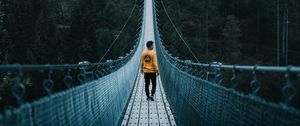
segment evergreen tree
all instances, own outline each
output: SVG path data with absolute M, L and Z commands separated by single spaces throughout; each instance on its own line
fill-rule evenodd
M 95 46 L 96 51 L 95 51 L 99 57 L 97 57 L 97 60 L 101 60 L 99 59 L 104 55 L 106 50 L 108 49 L 103 47 L 108 47 L 111 43 L 113 40 L 112 35 L 113 37 L 112 32 L 110 29 L 106 28 L 101 28 L 103 29 L 98 29 L 95 31 L 96 37 L 96 48 Z
M 53 35 L 55 32 L 55 27 L 53 24 L 52 19 L 48 18 L 48 9 L 46 8 L 42 8 L 44 9 L 40 11 L 39 17 L 36 22 L 35 27 L 35 31 L 34 40 L 32 44 L 32 51 L 31 51 L 35 58 L 37 62 L 34 63 L 39 64 L 43 64 L 50 63 L 52 57 L 49 57 L 51 53 L 57 51 L 52 49 L 54 48 L 52 47 L 48 44 L 52 42 Z M 31 62 L 32 64 L 32 60 L 27 62 Z M 45 6 L 48 4 L 44 4 Z M 30 50 L 28 53 L 30 54 Z M 52 56 L 54 56 L 53 54 Z M 28 57 L 30 57 L 29 55 Z
M 79 48 L 79 59 L 83 61 L 89 61 L 93 60 L 93 52 L 94 52 L 90 42 L 85 38 L 84 38 Z
M 48 56 L 49 51 L 48 53 L 47 48 L 47 42 L 42 39 L 42 35 L 41 34 L 37 34 L 35 38 L 36 38 L 33 43 L 33 47 L 32 49 L 28 49 L 27 54 L 27 62 L 30 64 L 45 64 L 49 62 L 48 59 L 49 54 Z
M 14 44 L 11 39 L 7 32 L 8 31 L 5 31 L 1 34 L 4 36 L 1 36 L 0 43 L 0 56 L 1 56 L 0 60 L 0 64 L 7 64 L 11 63 L 11 59 L 12 55 L 11 53 L 14 47 Z
M 223 52 L 221 53 L 226 54 L 223 56 L 225 56 L 224 58 L 226 62 L 235 63 L 236 63 L 241 60 L 240 44 L 240 40 L 239 40 L 242 35 L 242 33 L 239 27 L 239 23 L 238 18 L 237 20 L 235 16 L 227 16 L 225 26 L 222 31 L 222 34 L 224 39 L 222 44 L 223 48 Z
M 37 60 L 40 59 L 40 56 L 37 55 L 39 54 L 33 53 L 31 49 L 27 49 L 26 54 L 26 60 L 28 64 L 38 64 L 40 61 Z
M 4 18 L 5 14 L 3 8 L 4 10 L 4 5 L 3 0 L 0 0 L 0 35 L 2 38 L 3 26 Z M 1 38 L 0 37 L 0 39 L 1 39 Z

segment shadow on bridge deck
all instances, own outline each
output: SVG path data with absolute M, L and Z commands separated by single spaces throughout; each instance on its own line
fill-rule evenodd
M 136 83 L 130 100 L 123 120 L 121 125 L 124 126 L 133 126 L 140 125 L 138 126 L 152 125 L 159 126 L 157 125 L 166 126 L 176 126 L 175 120 L 173 115 L 170 109 L 169 104 L 167 100 L 160 80 L 160 77 L 157 78 L 157 83 L 155 96 L 154 97 L 155 101 L 147 101 L 146 95 L 144 90 L 145 86 L 144 81 L 144 75 L 140 73 L 141 74 L 138 74 Z

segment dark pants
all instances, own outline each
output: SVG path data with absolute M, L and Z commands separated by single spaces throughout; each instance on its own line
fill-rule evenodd
M 156 73 L 144 73 L 145 83 L 145 87 L 146 85 L 145 90 L 147 97 L 149 97 L 149 89 L 150 81 L 151 79 L 152 86 L 151 95 L 154 95 L 155 94 L 156 84 Z

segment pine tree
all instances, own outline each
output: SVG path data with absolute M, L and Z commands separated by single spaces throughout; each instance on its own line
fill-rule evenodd
M 54 48 L 49 46 L 52 41 L 52 37 L 51 37 L 54 31 L 53 29 L 55 28 L 51 20 L 47 16 L 47 8 L 44 8 L 41 12 L 38 19 L 37 20 L 35 26 L 35 34 L 33 38 L 34 38 L 32 45 L 31 52 L 35 58 L 36 59 L 35 61 L 37 62 L 31 61 L 27 61 L 29 62 L 39 64 L 43 64 L 50 63 L 52 56 L 50 59 L 49 54 L 58 50 L 56 50 L 51 49 Z M 27 53 L 30 54 L 30 51 Z M 31 56 L 26 56 L 29 57 Z
M 47 45 L 46 41 L 43 40 L 41 35 L 39 34 L 38 33 L 35 37 L 35 41 L 33 42 L 33 46 L 32 51 L 30 50 L 27 51 L 27 62 L 33 64 L 44 64 L 48 63 L 48 54 L 49 52 L 47 50 Z
M 222 33 L 224 40 L 222 49 L 223 51 L 223 55 L 224 53 L 227 58 L 226 61 L 233 63 L 234 63 L 238 62 L 241 58 L 240 44 L 240 40 L 239 40 L 242 35 L 242 32 L 239 27 L 239 22 L 237 18 L 235 16 L 231 15 L 232 16 L 227 16 L 226 19 L 225 27 L 223 29 Z
M 37 54 L 32 52 L 32 50 L 28 49 L 27 48 L 26 54 L 26 58 L 25 58 L 27 63 L 30 64 L 37 64 L 40 63 L 36 60 L 40 57 L 36 57 Z
M 4 5 L 2 4 L 4 4 L 2 0 L 0 0 L 0 36 L 2 36 L 3 29 L 4 15 L 5 17 L 4 9 L 3 11 Z M 0 37 L 0 39 L 1 39 L 1 38 Z
M 0 43 L 0 64 L 7 64 L 11 63 L 11 59 L 12 55 L 11 53 L 13 49 L 15 44 L 14 44 L 6 30 L 1 34 L 4 36 L 1 36 Z
M 79 60 L 84 61 L 91 61 L 93 58 L 93 49 L 90 42 L 85 38 L 84 38 L 79 48 Z
M 113 40 L 112 35 L 112 31 L 107 28 L 103 28 L 101 29 L 97 29 L 95 33 L 96 33 L 96 49 L 97 55 L 98 57 L 99 55 L 98 60 L 105 54 L 106 48 L 104 47 L 107 47 L 108 49 L 108 47 Z

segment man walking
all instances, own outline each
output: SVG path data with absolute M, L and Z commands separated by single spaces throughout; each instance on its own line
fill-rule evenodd
M 144 72 L 145 84 L 145 91 L 147 96 L 147 100 L 155 101 L 153 97 L 155 93 L 156 85 L 156 74 L 158 74 L 158 70 L 157 59 L 155 52 L 153 50 L 153 46 L 154 42 L 152 41 L 148 41 L 146 44 L 148 50 L 143 51 L 142 55 L 141 56 L 141 70 L 143 74 Z M 150 81 L 151 79 L 152 86 L 151 95 L 149 95 L 149 89 Z

